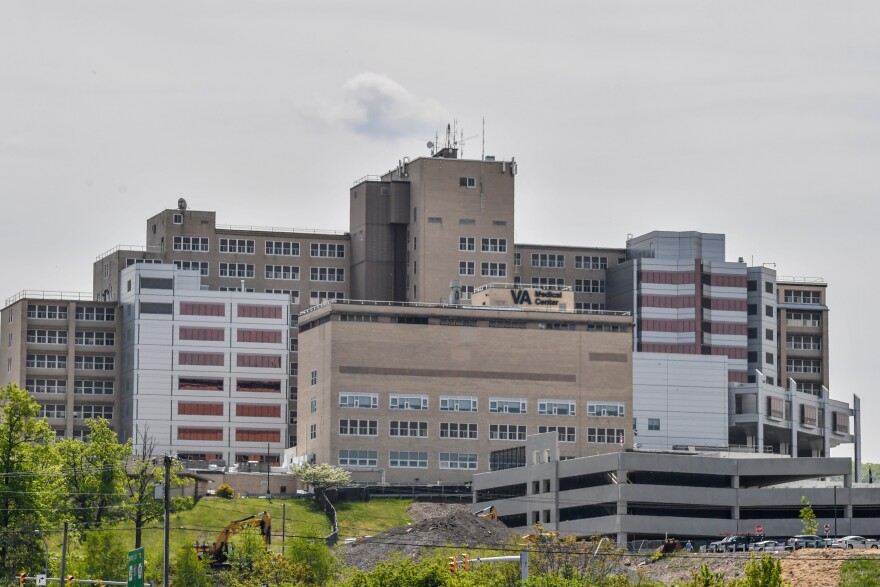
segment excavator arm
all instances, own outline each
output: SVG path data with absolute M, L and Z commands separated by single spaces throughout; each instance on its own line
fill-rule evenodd
M 222 566 L 225 561 L 231 537 L 247 528 L 258 527 L 267 545 L 271 543 L 271 516 L 267 510 L 229 523 L 221 530 L 212 546 L 196 544 L 195 548 L 200 556 L 209 555 L 213 560 L 214 565 Z

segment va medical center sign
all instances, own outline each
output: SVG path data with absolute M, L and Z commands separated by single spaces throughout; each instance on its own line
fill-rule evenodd
M 513 289 L 515 290 L 509 290 L 512 298 L 513 304 L 519 306 L 535 305 L 538 306 L 559 306 L 563 296 L 561 291 L 543 290 Z

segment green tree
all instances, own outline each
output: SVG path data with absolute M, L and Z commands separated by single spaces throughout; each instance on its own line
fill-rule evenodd
M 803 534 L 815 535 L 818 531 L 818 526 L 815 514 L 810 503 L 805 496 L 801 496 L 801 501 L 804 506 L 799 512 L 799 516 L 802 522 Z
M 248 577 L 253 573 L 257 562 L 267 550 L 264 537 L 260 533 L 258 529 L 249 528 L 238 535 L 230 542 L 227 558 L 227 562 L 238 575 Z
M 71 553 L 70 562 L 70 572 L 78 578 L 111 581 L 125 581 L 127 577 L 127 561 L 128 551 L 123 542 L 118 539 L 119 533 L 115 531 L 98 529 L 85 532 L 75 551 Z
M 142 529 L 148 522 L 161 520 L 165 514 L 163 500 L 155 499 L 154 492 L 155 486 L 163 484 L 164 472 L 162 458 L 155 455 L 155 442 L 149 435 L 149 430 L 139 433 L 136 453 L 129 460 L 127 466 L 127 474 L 123 482 L 125 497 L 124 516 L 135 523 L 135 548 L 142 547 Z M 187 509 L 193 506 L 192 498 L 172 497 L 172 510 L 177 511 Z M 183 469 L 175 460 L 171 472 L 171 487 L 177 487 L 187 484 L 186 480 L 179 478 L 178 473 Z
M 305 463 L 304 464 L 292 466 L 289 470 L 290 474 L 304 483 L 311 486 L 316 494 L 321 493 L 329 488 L 349 484 L 351 480 L 351 474 L 346 470 L 334 465 L 326 463 L 317 464 Z
M 194 549 L 189 546 L 184 546 L 177 553 L 174 560 L 173 569 L 173 576 L 172 583 L 173 587 L 209 587 L 211 583 L 209 572 L 209 568 L 210 564 L 208 560 L 200 560 Z
M 736 583 L 736 587 L 782 587 L 785 585 L 782 581 L 782 568 L 780 560 L 770 555 L 766 554 L 759 559 L 753 557 L 745 564 L 745 571 L 746 577 Z
M 76 439 L 68 439 L 58 442 L 56 447 L 60 469 L 58 494 L 62 496 L 62 507 L 80 532 L 84 532 L 101 527 L 105 520 L 119 518 L 123 513 L 120 507 L 124 499 L 124 484 L 126 480 L 126 463 L 131 454 L 130 440 L 123 444 L 119 443 L 117 436 L 104 419 L 90 419 L 85 423 L 89 431 L 87 443 Z
M 45 554 L 42 542 L 34 530 L 45 529 L 46 496 L 50 495 L 51 470 L 54 463 L 53 439 L 54 434 L 45 419 L 40 417 L 40 407 L 30 396 L 27 391 L 11 384 L 0 389 L 0 574 L 5 580 L 23 569 L 42 569 Z
M 726 587 L 725 576 L 723 572 L 714 572 L 705 564 L 701 564 L 698 569 L 691 569 L 691 580 L 681 586 L 683 587 Z
M 310 538 L 297 538 L 290 540 L 286 543 L 286 552 L 285 559 L 290 563 L 304 570 L 300 578 L 301 582 L 311 585 L 322 585 L 330 583 L 336 575 L 338 568 L 338 563 L 333 553 L 326 545 L 323 538 L 314 537 Z

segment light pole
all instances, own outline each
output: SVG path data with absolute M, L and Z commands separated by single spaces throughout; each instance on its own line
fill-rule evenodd
M 267 453 L 266 457 L 267 475 L 266 494 L 268 498 L 270 495 L 270 471 L 271 467 L 270 460 L 270 444 L 271 443 L 267 442 Z

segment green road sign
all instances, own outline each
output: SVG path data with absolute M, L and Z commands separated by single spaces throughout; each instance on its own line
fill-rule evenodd
M 144 587 L 144 548 L 139 548 L 128 552 L 128 587 Z

